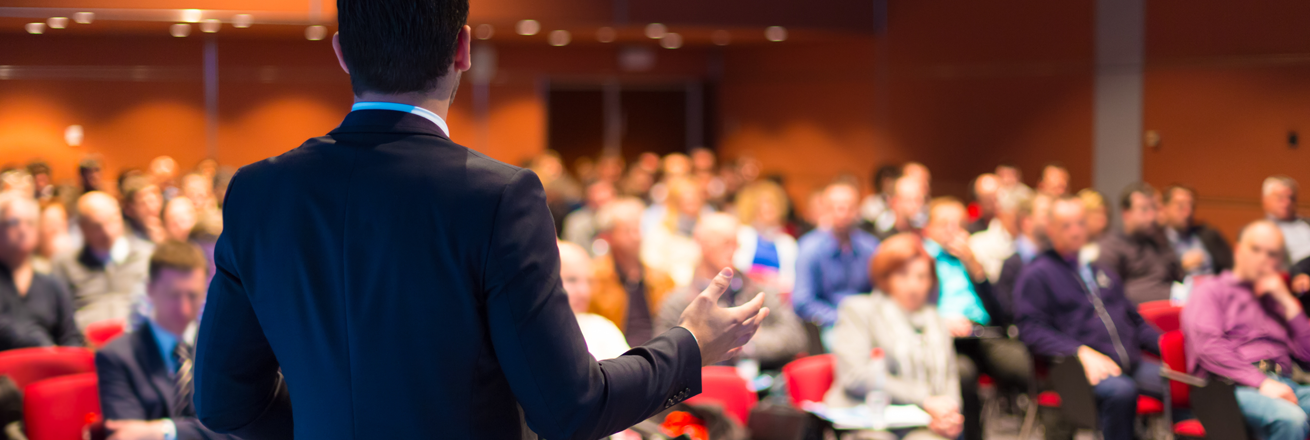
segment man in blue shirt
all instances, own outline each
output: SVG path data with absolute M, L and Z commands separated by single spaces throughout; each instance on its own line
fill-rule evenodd
M 828 185 L 823 194 L 826 213 L 830 223 L 828 228 L 821 227 L 803 236 L 799 242 L 796 281 L 792 297 L 795 311 L 804 319 L 826 330 L 835 323 L 837 316 L 837 306 L 843 298 L 855 294 L 867 294 L 873 290 L 869 275 L 869 261 L 876 251 L 879 243 L 878 239 L 855 226 L 858 218 L 859 191 L 852 183 L 841 181 Z
M 964 431 L 967 439 L 981 439 L 981 403 L 977 391 L 978 372 L 986 373 L 1004 387 L 1024 390 L 1032 373 L 1030 356 L 1022 343 L 1005 336 L 1004 332 L 984 332 L 985 328 L 998 326 L 992 315 L 998 307 L 985 271 L 968 246 L 967 211 L 959 200 L 949 197 L 941 197 L 930 202 L 928 222 L 923 229 L 925 250 L 935 259 L 939 294 L 937 300 L 937 310 L 947 324 L 947 329 L 956 339 L 956 350 L 960 354 L 959 367 L 965 419 Z

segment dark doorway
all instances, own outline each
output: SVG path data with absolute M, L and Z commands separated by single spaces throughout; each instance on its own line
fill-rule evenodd
M 601 156 L 610 142 L 630 164 L 640 153 L 651 152 L 661 155 L 677 152 L 685 152 L 694 146 L 710 146 L 702 134 L 706 123 L 701 87 L 698 83 L 678 83 L 657 85 L 643 84 L 639 85 L 569 84 L 551 83 L 548 94 L 548 147 L 558 152 L 565 165 L 571 169 L 577 159 L 586 156 L 594 158 Z M 607 130 L 614 130 L 614 139 L 607 138 Z

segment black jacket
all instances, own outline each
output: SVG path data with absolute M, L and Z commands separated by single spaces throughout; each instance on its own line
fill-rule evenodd
M 502 163 L 450 141 L 434 123 L 416 115 L 383 109 L 351 112 L 338 128 L 287 153 L 242 168 L 231 183 L 224 207 L 224 231 L 215 248 L 216 267 L 198 338 L 195 403 L 200 419 L 212 429 L 251 439 L 292 437 L 317 440 L 368 438 L 520 439 L 536 433 L 551 439 L 596 438 L 619 431 L 700 392 L 700 348 L 689 331 L 677 327 L 616 359 L 598 362 L 590 356 L 561 284 L 555 232 L 539 178 L 530 171 Z
M 1213 269 L 1213 274 L 1217 275 L 1227 270 L 1232 269 L 1234 261 L 1233 251 L 1229 243 L 1223 235 L 1217 230 L 1204 224 L 1198 224 L 1193 227 L 1192 233 L 1198 237 L 1211 258 Z
M 85 341 L 74 320 L 74 308 L 71 296 L 62 283 L 49 276 L 38 273 L 34 273 L 26 295 L 20 296 L 12 278 L 12 271 L 0 264 L 0 351 L 18 348 L 50 346 L 85 346 Z

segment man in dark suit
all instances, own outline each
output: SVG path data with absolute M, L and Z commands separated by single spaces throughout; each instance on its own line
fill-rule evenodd
M 159 245 L 150 259 L 147 294 L 154 309 L 154 316 L 135 328 L 133 332 L 116 339 L 97 352 L 96 359 L 101 404 L 112 438 L 118 440 L 148 440 L 230 439 L 234 437 L 214 433 L 200 424 L 191 403 L 193 349 L 183 336 L 190 325 L 195 322 L 205 295 L 205 283 L 208 274 L 207 261 L 199 248 L 186 242 L 168 241 Z
M 338 0 L 339 35 L 333 41 L 343 68 L 349 72 L 357 103 L 338 128 L 287 153 L 243 168 L 231 182 L 224 208 L 224 231 L 215 248 L 216 268 L 198 338 L 195 405 L 201 421 L 210 428 L 249 439 L 468 438 L 598 438 L 626 428 L 700 392 L 700 367 L 736 354 L 768 314 L 762 296 L 736 309 L 715 306 L 733 273 L 728 269 L 686 310 L 679 326 L 615 359 L 598 362 L 590 356 L 560 281 L 555 232 L 539 178 L 532 172 L 498 162 L 452 142 L 444 118 L 462 72 L 470 67 L 468 0 Z

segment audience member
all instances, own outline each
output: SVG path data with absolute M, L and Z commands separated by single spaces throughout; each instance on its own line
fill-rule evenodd
M 932 439 L 956 439 L 964 430 L 964 418 L 961 414 L 961 382 L 964 376 L 976 381 L 976 373 L 961 371 L 948 327 L 928 299 L 937 282 L 932 258 L 925 251 L 918 237 L 911 234 L 897 234 L 883 242 L 869 269 L 879 287 L 873 294 L 848 297 L 841 302 L 835 326 L 832 351 L 836 359 L 834 383 L 824 400 L 831 407 L 851 407 L 863 403 L 866 394 L 875 384 L 869 368 L 871 350 L 881 349 L 886 358 L 887 377 L 884 388 L 893 403 L 919 405 L 933 418 L 926 429 L 894 431 L 897 438 Z
M 57 255 L 67 252 L 71 249 L 71 240 L 69 234 L 69 224 L 67 212 L 62 204 L 52 202 L 44 206 L 41 210 L 40 216 L 38 248 L 33 256 L 33 267 L 38 273 L 49 274 L 53 271 L 53 261 Z
M 1261 220 L 1248 225 L 1238 237 L 1238 245 L 1232 270 L 1223 272 L 1216 280 L 1198 285 L 1182 315 L 1182 329 L 1185 335 L 1189 371 L 1200 376 L 1215 375 L 1237 383 L 1236 398 L 1247 425 L 1260 438 L 1271 440 L 1303 440 L 1310 434 L 1310 424 L 1306 413 L 1310 411 L 1310 387 L 1293 381 L 1290 377 L 1296 366 L 1310 364 L 1310 324 L 1299 300 L 1288 288 L 1280 273 L 1285 258 L 1284 239 L 1279 227 L 1271 220 Z
M 229 167 L 220 166 L 217 171 L 214 182 L 214 191 L 215 197 L 219 205 L 220 211 L 223 207 L 228 187 L 236 171 Z
M 205 218 L 199 219 L 195 226 L 190 232 L 188 241 L 201 249 L 207 259 L 209 277 L 211 280 L 216 270 L 214 254 L 217 241 L 223 230 L 223 220 L 221 216 L 210 216 Z
M 79 164 L 78 172 L 80 189 L 84 192 L 101 191 L 104 190 L 102 178 L 101 164 L 99 158 L 92 156 L 83 159 Z
M 777 292 L 790 293 L 794 286 L 799 248 L 796 240 L 785 232 L 785 217 L 789 208 L 787 196 L 782 187 L 770 181 L 756 181 L 742 189 L 737 195 L 735 206 L 742 224 L 737 237 L 739 248 L 733 259 L 734 266 L 754 281 Z
M 1298 182 L 1288 176 L 1278 175 L 1265 179 L 1262 188 L 1262 204 L 1267 218 L 1275 223 L 1280 229 L 1285 239 L 1288 261 L 1294 263 L 1310 257 L 1310 220 L 1299 216 L 1297 212 L 1297 200 L 1299 189 Z
M 862 227 L 867 231 L 891 229 L 897 219 L 891 207 L 891 202 L 896 182 L 901 175 L 900 167 L 889 165 L 883 165 L 876 170 L 873 177 L 873 185 L 875 192 L 865 197 L 861 205 Z
M 55 194 L 55 186 L 51 168 L 47 162 L 40 160 L 34 160 L 27 165 L 26 170 L 33 177 L 34 196 L 39 203 L 46 203 L 54 198 Z
M 894 186 L 891 206 L 894 216 L 894 220 L 888 229 L 874 229 L 871 233 L 876 237 L 880 239 L 900 233 L 916 233 L 923 224 L 919 219 L 924 210 L 926 199 L 926 187 L 917 179 L 904 176 L 898 178 Z
M 824 329 L 830 328 L 836 321 L 838 304 L 848 296 L 873 291 L 868 274 L 868 263 L 876 251 L 880 240 L 855 226 L 858 214 L 859 190 L 848 183 L 838 182 L 829 185 L 823 192 L 823 207 L 830 223 L 827 229 L 816 229 L 804 235 L 799 241 L 796 281 L 792 299 L 796 314 Z
M 601 208 L 597 215 L 597 226 L 601 238 L 607 245 L 607 254 L 600 256 L 595 264 L 596 290 L 590 302 L 589 311 L 602 316 L 614 323 L 623 331 L 629 346 L 640 346 L 654 336 L 654 314 L 675 286 L 673 280 L 667 273 L 644 265 L 640 258 L 643 238 L 640 232 L 640 220 L 645 208 L 640 200 L 625 196 Z
M 163 198 L 159 188 L 148 178 L 141 176 L 125 180 L 121 188 L 124 217 L 132 235 L 138 239 L 153 242 L 161 242 L 165 239 L 167 234 L 162 220 L 163 206 Z
M 53 275 L 67 285 L 73 296 L 77 309 L 75 317 L 80 329 L 100 320 L 128 318 L 144 296 L 149 258 L 152 248 L 149 244 L 125 235 L 123 220 L 118 203 L 112 196 L 98 191 L 85 193 L 78 201 L 78 221 L 85 240 L 82 248 L 62 255 L 54 262 Z
M 901 173 L 902 177 L 907 177 L 919 183 L 923 192 L 925 201 L 931 197 L 931 173 L 927 167 L 921 163 L 917 162 L 908 162 L 902 166 Z
M 27 193 L 7 192 L 0 194 L 0 351 L 17 348 L 49 346 L 53 345 L 80 346 L 85 343 L 74 321 L 72 300 L 67 290 L 54 279 L 35 271 L 33 265 L 33 256 L 38 244 L 39 206 Z
M 1033 260 L 1020 277 L 1016 290 L 1016 311 L 1020 337 L 1036 357 L 1075 357 L 1082 365 L 1092 386 L 1098 407 L 1099 426 L 1106 440 L 1132 440 L 1138 393 L 1158 398 L 1162 393 L 1159 364 L 1142 358 L 1143 350 L 1159 355 L 1158 332 L 1137 313 L 1136 308 L 1124 295 L 1123 285 L 1118 276 L 1095 265 L 1078 262 L 1077 256 L 1087 238 L 1085 209 L 1081 200 L 1063 196 L 1053 202 L 1046 232 L 1052 248 Z
M 165 206 L 162 223 L 166 239 L 182 241 L 186 241 L 197 222 L 198 215 L 194 203 L 184 195 L 168 201 Z
M 1101 193 L 1093 189 L 1087 188 L 1078 192 L 1077 196 L 1084 204 L 1086 214 L 1088 234 L 1088 242 L 1080 252 L 1080 261 L 1087 263 L 1095 262 L 1099 258 L 1100 252 L 1099 242 L 1103 239 L 1109 225 L 1108 208 Z
M 663 217 L 648 229 L 643 231 L 643 235 L 646 239 L 642 242 L 641 254 L 643 262 L 647 265 L 670 274 L 678 286 L 686 286 L 691 280 L 695 267 L 695 261 L 700 252 L 691 236 L 693 229 L 699 217 L 714 211 L 706 205 L 703 189 L 694 179 L 686 177 L 680 177 L 667 181 L 668 196 Z
M 764 302 L 769 312 L 755 336 L 743 349 L 741 355 L 754 359 L 765 369 L 779 369 L 806 349 L 807 340 L 802 324 L 790 307 L 781 302 L 777 291 L 759 286 L 740 271 L 735 271 L 728 290 L 718 299 L 721 306 L 728 307 L 739 306 L 751 301 L 758 295 L 765 295 Z M 741 224 L 736 218 L 727 214 L 717 213 L 703 216 L 695 227 L 694 236 L 702 252 L 691 284 L 674 291 L 664 303 L 658 315 L 656 333 L 661 333 L 677 325 L 683 312 L 723 269 L 732 266 L 733 255 L 738 251 L 737 235 Z
M 34 178 L 24 169 L 10 169 L 0 173 L 0 192 L 15 192 L 26 195 L 32 195 L 35 191 Z
M 1070 178 L 1068 170 L 1062 165 L 1058 163 L 1049 163 L 1043 167 L 1041 179 L 1037 187 L 1037 192 L 1053 197 L 1059 197 L 1065 195 L 1068 191 L 1068 182 Z
M 967 244 L 967 215 L 964 205 L 953 197 L 936 198 L 929 206 L 929 220 L 923 231 L 923 247 L 934 260 L 938 294 L 935 303 L 949 334 L 956 338 L 955 347 L 962 356 L 962 371 L 978 371 L 989 375 L 1001 385 L 1013 389 L 1025 390 L 1032 373 L 1031 359 L 1020 341 L 976 331 L 975 326 L 1003 326 L 1008 324 L 995 319 L 989 311 L 997 310 L 995 298 L 982 267 L 973 256 Z M 964 383 L 963 413 L 965 417 L 965 431 L 971 439 L 981 439 L 981 401 L 977 394 L 976 374 Z
M 1001 198 L 994 197 L 994 215 L 985 229 L 972 234 L 969 239 L 969 246 L 975 257 L 982 266 L 989 280 L 994 283 L 998 280 L 1005 260 L 1015 253 L 1014 240 L 1019 233 L 1018 210 L 1024 200 L 1009 197 Z
M 198 173 L 193 172 L 183 176 L 182 180 L 181 195 L 192 202 L 197 216 L 202 217 L 213 215 L 219 215 L 218 210 L 218 204 L 214 197 L 213 188 L 213 177 Z
M 596 170 L 597 180 L 607 181 L 612 185 L 618 185 L 622 179 L 626 165 L 622 156 L 613 154 L 605 154 L 597 161 Z
M 997 166 L 995 170 L 1000 186 L 998 193 L 999 198 L 1027 199 L 1033 197 L 1033 190 L 1022 182 L 1022 173 L 1017 165 L 1006 163 Z
M 192 400 L 194 348 L 184 336 L 197 319 L 206 294 L 206 262 L 199 249 L 185 242 L 167 241 L 158 246 L 149 261 L 150 282 L 147 291 L 154 308 L 153 316 L 135 328 L 130 334 L 117 338 L 98 351 L 95 358 L 101 406 L 106 420 L 105 427 L 114 439 L 235 439 L 231 436 L 213 433 L 198 421 Z
M 564 241 L 558 242 L 561 259 L 561 281 L 590 353 L 597 360 L 614 359 L 631 349 L 623 334 L 613 322 L 602 316 L 588 312 L 592 297 L 592 288 L 595 283 L 595 275 L 590 255 L 579 245 Z
M 973 197 L 978 209 L 978 217 L 969 224 L 967 229 L 970 234 L 978 233 L 987 229 L 991 226 L 992 221 L 996 218 L 998 201 L 999 179 L 993 174 L 987 173 L 976 177 L 971 187 Z
M 1206 225 L 1195 221 L 1195 191 L 1188 187 L 1174 184 L 1163 191 L 1163 207 L 1161 214 L 1165 234 L 1180 259 L 1181 266 L 1186 276 L 1205 275 L 1216 275 L 1233 267 L 1233 252 L 1227 241 L 1220 232 Z
M 1112 273 L 1123 283 L 1126 296 L 1135 304 L 1153 301 L 1170 299 L 1173 283 L 1183 280 L 1182 266 L 1173 249 L 1158 224 L 1158 209 L 1156 203 L 1156 192 L 1150 185 L 1139 182 L 1128 186 L 1122 193 L 1120 199 L 1122 230 L 1108 235 L 1101 240 L 1097 267 Z
M 176 182 L 177 177 L 178 165 L 172 157 L 164 155 L 152 159 L 148 167 L 148 175 L 153 182 L 160 190 L 165 202 L 169 201 L 182 194 Z
M 1021 202 L 1018 212 L 1020 234 L 1016 237 L 1014 245 L 1015 252 L 1004 261 L 998 279 L 993 288 L 1002 317 L 1004 322 L 1013 322 L 1015 318 L 1016 285 L 1026 266 L 1047 249 L 1046 226 L 1049 216 L 1051 197 L 1042 194 L 1038 194 Z
M 586 186 L 586 202 L 584 206 L 565 217 L 563 224 L 563 240 L 578 244 L 594 252 L 592 245 L 598 234 L 595 223 L 595 218 L 597 211 L 616 197 L 616 191 L 612 182 L 605 180 L 598 180 Z

